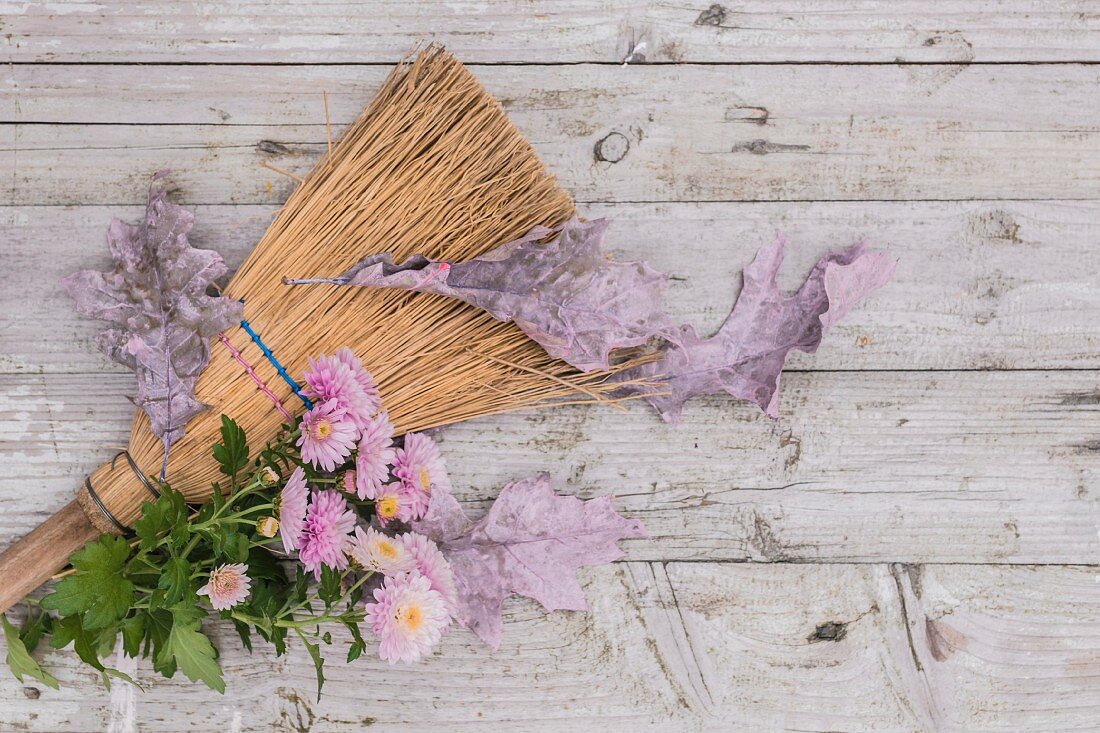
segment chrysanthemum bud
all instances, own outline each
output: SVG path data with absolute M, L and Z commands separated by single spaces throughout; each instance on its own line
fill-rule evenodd
M 261 472 L 260 479 L 260 484 L 265 487 L 270 487 L 275 485 L 280 479 L 279 473 L 269 466 L 265 466 Z
M 257 521 L 256 526 L 257 533 L 263 537 L 268 538 L 272 538 L 277 534 L 279 527 L 279 523 L 276 518 L 269 516 L 264 516 Z
M 356 471 L 352 469 L 347 471 L 343 474 L 342 481 L 343 490 L 349 494 L 356 494 Z

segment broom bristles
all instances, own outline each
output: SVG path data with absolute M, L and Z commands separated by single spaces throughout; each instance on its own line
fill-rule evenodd
M 389 251 L 399 260 L 418 252 L 434 258 L 466 260 L 527 232 L 536 225 L 557 225 L 574 214 L 573 205 L 499 106 L 459 62 L 434 45 L 396 68 L 368 107 L 297 188 L 226 288 L 225 295 L 245 300 L 245 317 L 295 379 L 311 356 L 350 346 L 374 377 L 398 434 L 525 407 L 570 395 L 596 400 L 614 388 L 603 374 L 583 374 L 550 356 L 513 325 L 500 322 L 478 309 L 442 297 L 394 291 L 320 285 L 294 287 L 282 285 L 283 277 L 323 277 L 341 273 L 366 254 Z M 166 479 L 192 502 L 207 499 L 219 473 L 209 451 L 218 437 L 221 412 L 230 416 L 246 430 L 253 452 L 274 435 L 284 419 L 224 347 L 212 341 L 211 360 L 198 382 L 196 396 L 212 408 L 188 423 L 187 434 L 171 448 Z M 91 482 L 113 515 L 128 526 L 137 518 L 141 501 L 149 497 L 124 460 L 93 472 Z M 225 334 L 293 415 L 305 408 L 240 328 Z M 128 451 L 146 474 L 158 473 L 163 449 L 139 410 L 133 425 Z M 77 496 L 101 531 L 115 530 L 82 489 Z

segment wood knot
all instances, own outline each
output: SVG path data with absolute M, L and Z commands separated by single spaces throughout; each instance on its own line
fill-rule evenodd
M 279 155 L 283 155 L 291 153 L 290 148 L 281 143 L 269 140 L 261 140 L 256 146 L 257 150 L 263 153 Z
M 598 162 L 603 162 L 616 163 L 622 160 L 628 153 L 630 146 L 628 138 L 620 132 L 612 132 L 597 141 L 594 147 L 594 159 Z
M 846 635 L 846 624 L 842 622 L 829 621 L 818 625 L 812 633 L 807 638 L 808 643 L 814 643 L 824 641 L 838 642 L 844 639 Z
M 727 12 L 726 8 L 719 4 L 712 4 L 707 9 L 703 10 L 695 20 L 694 24 L 698 26 L 720 26 L 725 19 Z

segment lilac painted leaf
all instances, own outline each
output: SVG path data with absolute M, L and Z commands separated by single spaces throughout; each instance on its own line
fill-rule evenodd
M 532 597 L 548 610 L 585 610 L 588 606 L 575 573 L 580 566 L 611 562 L 623 555 L 616 544 L 621 538 L 647 536 L 640 521 L 625 519 L 615 512 L 607 496 L 587 501 L 554 494 L 548 475 L 543 473 L 505 485 L 486 516 L 476 523 L 470 521 L 452 495 L 435 491 L 426 516 L 412 528 L 437 542 L 453 569 L 460 599 L 456 621 L 470 629 L 495 650 L 499 645 L 502 633 L 501 604 L 512 593 Z
M 96 344 L 109 358 L 136 371 L 138 385 L 133 402 L 148 414 L 152 430 L 167 447 L 182 435 L 185 423 L 206 407 L 194 398 L 194 384 L 209 359 L 208 340 L 241 318 L 242 304 L 230 299 L 205 295 L 209 284 L 226 273 L 226 265 L 216 252 L 191 248 L 187 236 L 195 219 L 190 212 L 166 200 L 166 192 L 156 184 L 166 173 L 154 175 L 144 220 L 134 226 L 114 219 L 108 228 L 108 244 L 115 266 L 111 272 L 81 271 L 62 279 L 61 284 L 75 301 L 77 313 L 107 321 L 113 326 L 97 335 Z
M 814 354 L 825 332 L 865 296 L 888 282 L 897 263 L 882 252 L 867 252 L 861 243 L 842 252 L 827 254 L 819 260 L 800 289 L 790 297 L 781 293 L 775 279 L 783 258 L 784 243 L 781 238 L 761 248 L 753 262 L 743 270 L 744 284 L 733 310 L 714 337 L 700 338 L 691 326 L 684 326 L 678 343 L 671 344 L 662 359 L 627 371 L 620 378 L 627 379 L 645 377 L 657 382 L 653 387 L 632 385 L 625 390 L 645 395 L 666 421 L 677 422 L 684 402 L 695 396 L 723 392 L 756 403 L 769 417 L 777 418 L 780 374 L 789 353 L 795 349 Z
M 519 239 L 505 244 L 480 257 L 461 263 L 431 260 L 417 255 L 396 266 L 388 254 L 368 256 L 339 277 L 316 280 L 286 280 L 288 284 L 326 283 L 418 291 L 452 297 L 485 310 L 498 319 L 513 322 L 554 357 L 585 371 L 607 369 L 609 354 L 614 349 L 645 344 L 653 335 L 675 340 L 679 331 L 660 307 L 660 289 L 668 278 L 642 262 L 613 262 L 604 255 L 600 246 L 609 222 L 605 219 L 583 222 L 573 218 L 557 230 L 537 227 Z M 538 241 L 556 231 L 557 236 L 545 244 Z

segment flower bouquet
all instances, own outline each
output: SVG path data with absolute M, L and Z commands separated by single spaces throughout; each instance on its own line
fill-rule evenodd
M 578 566 L 615 559 L 618 538 L 644 536 L 642 524 L 617 516 L 606 499 L 587 502 L 554 495 L 544 474 L 506 486 L 486 519 L 469 523 L 452 494 L 444 460 L 433 438 L 418 432 L 396 438 L 373 379 L 350 350 L 312 359 L 303 376 L 304 394 L 314 403 L 297 424 L 287 424 L 259 452 L 250 450 L 245 431 L 228 416 L 221 416 L 221 438 L 211 451 L 224 477 L 211 486 L 210 501 L 195 509 L 165 481 L 154 485 L 159 498 L 144 502 L 131 540 L 105 533 L 72 556 L 72 567 L 40 601 L 29 599 L 28 621 L 19 632 L 4 618 L 10 670 L 56 688 L 59 683 L 30 656 L 43 637 L 56 649 L 69 646 L 109 684 L 112 677 L 135 681 L 101 662 L 121 636 L 123 654 L 151 658 L 154 670 L 170 678 L 177 671 L 222 693 L 226 687 L 214 647 L 200 624 L 211 612 L 234 625 L 248 650 L 253 632 L 285 655 L 288 640 L 301 642 L 316 667 L 318 697 L 324 683 L 322 650 L 334 644 L 333 625 L 350 632 L 346 661 L 353 662 L 376 640 L 378 654 L 388 662 L 414 663 L 428 653 L 454 621 L 469 627 L 495 648 L 501 639 L 501 602 L 512 592 L 531 595 L 549 608 L 584 608 L 584 596 L 573 574 Z

